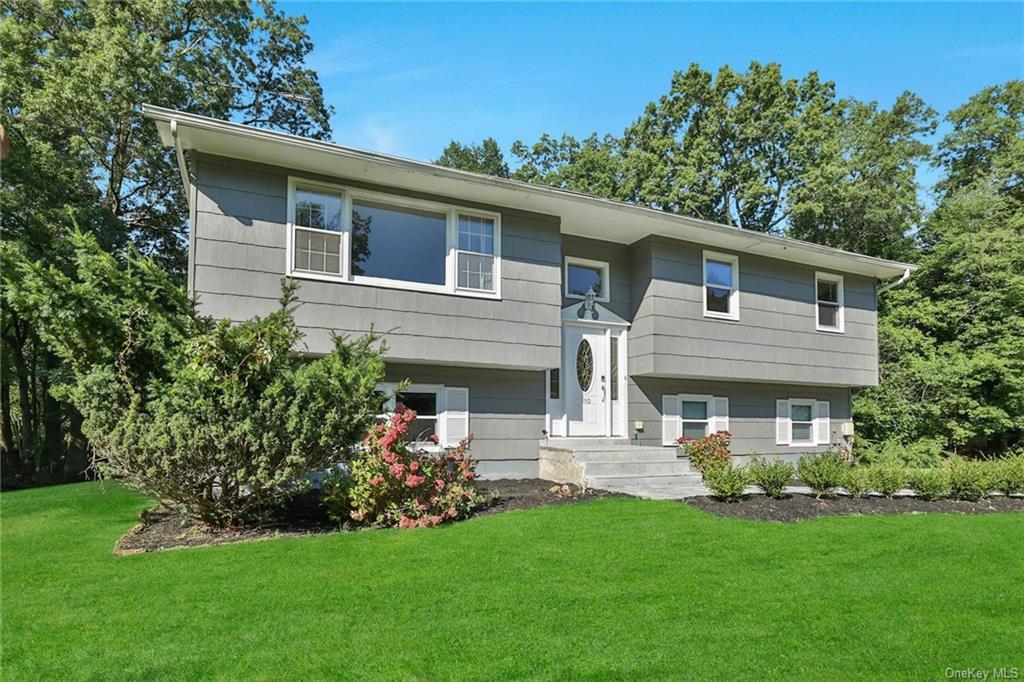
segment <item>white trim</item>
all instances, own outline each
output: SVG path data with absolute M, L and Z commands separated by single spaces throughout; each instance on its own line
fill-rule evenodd
M 582 303 L 568 305 L 561 310 L 561 320 L 566 323 L 574 324 L 579 326 L 616 327 L 628 328 L 631 324 L 604 306 L 596 303 L 593 308 L 598 312 L 598 319 L 594 320 L 591 316 L 587 315 L 579 318 L 578 311 L 586 304 Z
M 288 176 L 287 202 L 286 277 L 443 294 L 475 298 L 501 299 L 501 217 L 499 213 L 456 205 L 411 198 L 400 195 L 361 189 L 339 184 L 308 180 L 300 176 Z M 434 284 L 395 279 L 352 275 L 351 270 L 351 239 L 353 202 L 360 200 L 381 203 L 401 208 L 431 211 L 445 216 L 445 284 Z M 494 220 L 493 292 L 457 287 L 458 221 L 459 214 Z M 337 275 L 329 273 L 294 269 L 295 232 L 296 228 L 335 235 L 340 234 L 340 247 L 341 273 Z M 295 203 L 297 186 L 337 194 L 342 200 L 341 231 L 337 232 L 295 225 Z
M 457 441 L 452 442 L 448 435 L 448 419 L 453 418 L 464 418 L 466 434 L 470 433 L 469 389 L 465 387 L 449 386 L 442 384 L 433 384 L 411 383 L 404 387 L 405 391 L 411 393 L 434 393 L 436 402 L 436 414 L 432 417 L 421 417 L 428 419 L 432 418 L 436 420 L 435 433 L 438 437 L 439 443 L 435 444 L 428 442 L 414 442 L 415 446 L 421 449 L 429 451 L 439 451 L 445 446 L 457 445 Z M 379 418 L 390 418 L 394 411 L 396 403 L 396 390 L 399 384 L 395 382 L 383 382 L 376 385 L 376 389 L 388 396 L 387 409 Z M 449 391 L 464 391 L 467 410 L 454 411 L 449 416 L 448 403 Z
M 703 421 L 705 425 L 705 437 L 714 432 L 713 427 L 715 420 L 715 396 L 704 394 L 677 394 L 677 401 L 679 424 L 679 434 L 681 438 L 684 434 L 685 424 L 687 422 L 695 423 Z M 682 415 L 682 402 L 704 402 L 706 406 L 706 418 L 703 420 L 685 419 Z
M 701 284 L 703 308 L 703 315 L 710 318 L 730 320 L 739 320 L 740 311 L 739 302 L 739 287 L 740 275 L 738 255 L 706 250 L 702 250 L 702 279 Z M 707 281 L 707 265 L 709 260 L 729 263 L 732 267 L 732 284 L 730 288 L 729 305 L 729 313 L 714 311 L 709 311 L 707 305 L 707 289 L 709 285 Z M 716 284 L 713 288 L 727 288 Z
M 816 271 L 814 279 L 814 298 L 815 302 L 814 311 L 816 330 L 818 331 L 836 334 L 845 333 L 845 311 L 844 288 L 844 280 L 843 276 L 826 272 Z M 837 317 L 838 325 L 834 327 L 824 326 L 820 324 L 819 306 L 823 303 L 818 297 L 818 281 L 833 282 L 837 284 L 837 302 L 838 306 Z M 825 304 L 834 304 L 826 301 Z
M 830 408 L 830 402 L 826 400 L 817 400 L 814 411 L 814 436 L 818 445 L 831 445 L 831 431 Z
M 601 270 L 602 286 L 602 290 L 601 295 L 595 297 L 595 301 L 608 303 L 610 300 L 610 264 L 605 261 L 595 260 L 572 256 L 565 256 L 563 266 L 563 294 L 565 298 L 580 300 L 585 299 L 586 296 L 568 293 L 568 273 L 570 265 L 574 265 Z

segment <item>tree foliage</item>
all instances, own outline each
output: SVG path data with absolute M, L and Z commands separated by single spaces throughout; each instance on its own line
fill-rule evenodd
M 488 137 L 479 144 L 462 144 L 453 139 L 434 163 L 440 165 L 502 178 L 510 177 L 509 169 L 498 143 L 492 138 Z
M 92 234 L 107 251 L 123 255 L 129 243 L 153 259 L 178 282 L 184 279 L 186 201 L 175 161 L 159 140 L 154 126 L 140 115 L 143 102 L 319 137 L 329 136 L 328 114 L 316 75 L 303 64 L 312 46 L 305 29 L 306 18 L 283 15 L 270 0 L 250 4 L 240 0 L 116 2 L 5 0 L 0 7 L 0 119 L 11 153 L 4 159 L 0 198 L 4 242 L 14 244 L 29 261 L 43 259 L 69 273 L 74 268 L 69 238 L 75 226 Z M 80 430 L 81 416 L 49 391 L 69 369 L 7 296 L 14 287 L 6 271 L 1 273 L 3 288 L 0 359 L 0 445 L 5 479 L 26 482 L 81 476 L 85 446 Z

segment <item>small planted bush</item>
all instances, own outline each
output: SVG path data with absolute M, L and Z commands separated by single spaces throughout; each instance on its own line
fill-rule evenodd
M 976 501 L 989 494 L 992 476 L 986 463 L 977 461 L 969 461 L 959 456 L 949 457 L 947 464 L 950 478 L 950 496 L 954 499 L 959 500 Z
M 722 464 L 728 464 L 730 460 L 730 452 L 731 434 L 727 431 L 719 431 L 698 439 L 681 438 L 677 441 L 684 454 L 689 457 L 691 466 L 702 473 L 706 468 Z
M 778 499 L 782 497 L 784 488 L 792 480 L 794 473 L 794 467 L 789 463 L 776 459 L 770 461 L 754 457 L 747 469 L 747 474 L 751 483 L 761 488 L 767 496 Z
M 991 463 L 992 475 L 992 488 L 1008 496 L 1024 492 L 1024 452 Z
M 919 498 L 930 501 L 940 499 L 948 495 L 950 488 L 950 471 L 944 467 L 916 469 L 908 471 L 908 483 Z
M 838 453 L 830 452 L 820 455 L 806 455 L 800 458 L 797 469 L 799 477 L 808 485 L 818 498 L 831 495 L 834 490 L 842 484 L 847 465 Z
M 353 459 L 348 502 L 351 507 L 350 515 L 353 520 L 373 524 L 405 528 L 431 526 L 464 516 L 481 504 L 482 497 L 475 485 L 475 462 L 467 455 L 472 434 L 455 447 L 432 453 L 412 447 L 409 442 L 409 428 L 417 413 L 400 405 L 386 424 L 376 424 L 367 436 L 361 453 Z
M 859 466 L 848 466 L 843 473 L 841 486 L 849 496 L 856 497 L 864 496 L 872 489 L 869 478 L 867 468 Z
M 735 502 L 741 500 L 749 481 L 748 473 L 745 467 L 734 467 L 727 461 L 723 464 L 719 464 L 706 467 L 702 472 L 704 482 L 715 497 L 724 501 Z
M 886 497 L 891 497 L 906 485 L 907 473 L 906 468 L 900 460 L 893 458 L 889 458 L 867 467 L 867 475 L 870 489 Z

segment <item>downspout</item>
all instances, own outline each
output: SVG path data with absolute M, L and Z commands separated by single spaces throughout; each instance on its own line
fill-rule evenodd
M 907 268 L 898 279 L 883 286 L 877 291 L 876 295 L 880 295 L 885 292 L 903 284 L 908 280 L 912 272 L 912 268 Z

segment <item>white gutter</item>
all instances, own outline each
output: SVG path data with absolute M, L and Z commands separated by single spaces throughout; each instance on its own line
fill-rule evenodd
M 907 268 L 904 272 L 898 279 L 883 286 L 876 293 L 876 295 L 880 295 L 885 292 L 903 284 L 908 280 L 913 271 L 913 268 Z
M 186 195 L 190 215 L 192 208 L 192 201 L 191 184 L 183 152 L 178 135 L 177 119 L 170 119 L 170 130 L 174 143 L 176 157 L 183 184 L 183 188 Z

